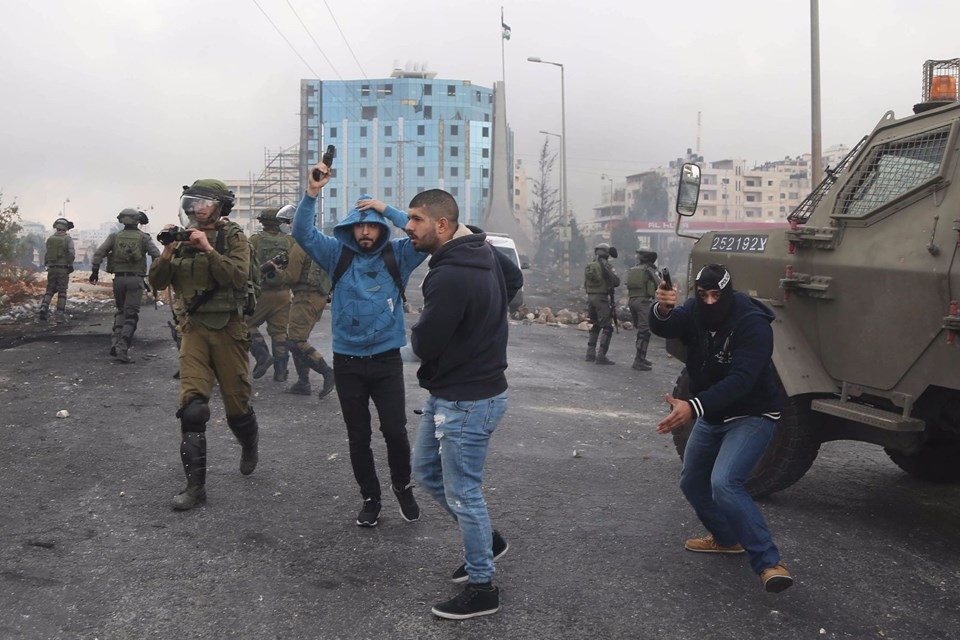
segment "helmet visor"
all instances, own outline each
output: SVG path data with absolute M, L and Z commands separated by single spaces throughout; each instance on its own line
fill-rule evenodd
M 276 220 L 282 224 L 291 224 L 296 210 L 296 206 L 288 204 L 279 209 L 276 215 Z
M 221 203 L 218 200 L 195 195 L 183 195 L 180 200 L 181 210 L 188 215 L 193 214 L 211 212 Z

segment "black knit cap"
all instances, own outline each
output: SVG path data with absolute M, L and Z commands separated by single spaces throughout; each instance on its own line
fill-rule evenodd
M 709 290 L 719 290 L 724 291 L 728 286 L 732 291 L 732 277 L 729 272 L 723 264 L 709 264 L 704 267 L 698 272 L 695 282 L 697 286 Z

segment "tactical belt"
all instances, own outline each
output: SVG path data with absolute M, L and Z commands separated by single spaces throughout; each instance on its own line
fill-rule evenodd
M 114 273 L 114 277 L 140 277 L 140 278 L 144 277 L 144 274 L 137 273 L 133 272 L 118 272 Z

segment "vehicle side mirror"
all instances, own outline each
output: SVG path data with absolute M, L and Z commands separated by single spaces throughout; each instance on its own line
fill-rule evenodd
M 684 163 L 681 170 L 676 205 L 676 211 L 679 216 L 692 216 L 696 212 L 699 196 L 701 177 L 701 170 L 698 165 L 691 163 Z

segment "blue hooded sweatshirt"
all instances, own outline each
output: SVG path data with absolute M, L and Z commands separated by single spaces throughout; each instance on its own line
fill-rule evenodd
M 322 233 L 313 225 L 318 200 L 306 193 L 298 206 L 292 226 L 292 235 L 308 255 L 333 277 L 344 246 L 354 251 L 355 256 L 335 287 L 332 305 L 332 346 L 334 353 L 350 356 L 369 356 L 405 346 L 406 338 L 404 312 L 400 292 L 380 254 L 386 242 L 391 241 L 404 288 L 408 282 L 410 275 L 430 255 L 416 250 L 408 238 L 390 239 L 391 231 L 388 220 L 401 229 L 407 224 L 407 215 L 389 205 L 383 215 L 372 209 L 360 212 L 355 207 L 334 229 L 334 237 Z M 372 252 L 361 251 L 353 235 L 353 226 L 359 222 L 374 223 L 383 226 L 380 237 Z M 359 199 L 372 197 L 365 194 Z
M 775 372 L 772 364 L 773 336 L 771 325 L 776 316 L 768 307 L 742 292 L 734 291 L 734 302 L 729 315 L 717 331 L 711 333 L 701 323 L 695 310 L 696 300 L 691 297 L 664 318 L 657 313 L 657 304 L 652 305 L 649 314 L 650 329 L 656 335 L 666 338 L 679 338 L 688 348 L 686 364 L 692 398 L 689 402 L 696 417 L 702 417 L 711 424 L 719 424 L 745 416 L 765 416 L 775 420 L 779 419 L 783 401 L 783 394 L 775 379 Z

